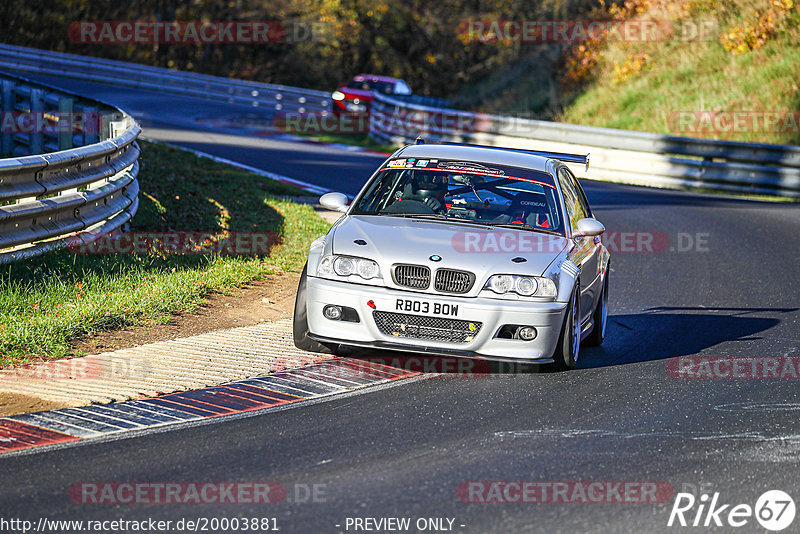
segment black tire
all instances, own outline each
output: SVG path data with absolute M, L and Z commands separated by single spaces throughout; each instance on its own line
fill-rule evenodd
M 293 319 L 293 340 L 296 347 L 302 350 L 326 354 L 333 354 L 335 350 L 308 337 L 309 330 L 307 318 L 306 299 L 307 269 L 307 263 L 303 269 L 297 291 Z
M 586 338 L 585 343 L 588 346 L 601 346 L 605 337 L 605 332 L 607 324 L 608 304 L 608 294 L 610 270 L 607 269 L 601 295 L 593 315 L 593 329 L 589 336 Z
M 580 291 L 579 286 L 576 282 L 576 285 L 571 296 L 570 302 L 567 307 L 565 318 L 563 322 L 562 329 L 554 355 L 554 365 L 556 370 L 563 371 L 574 369 L 577 362 L 580 344 Z

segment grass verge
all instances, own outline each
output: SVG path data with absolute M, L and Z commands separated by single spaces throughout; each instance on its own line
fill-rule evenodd
M 0 367 L 66 356 L 72 353 L 71 340 L 79 336 L 126 326 L 167 322 L 173 313 L 191 311 L 211 292 L 228 292 L 249 282 L 280 271 L 296 271 L 303 267 L 310 242 L 330 227 L 309 207 L 280 197 L 310 195 L 300 189 L 163 145 L 141 142 L 140 207 L 130 230 L 137 232 L 200 232 L 223 237 L 229 232 L 277 233 L 282 240 L 266 257 L 254 256 L 160 254 L 156 253 L 91 255 L 60 251 L 0 268 Z

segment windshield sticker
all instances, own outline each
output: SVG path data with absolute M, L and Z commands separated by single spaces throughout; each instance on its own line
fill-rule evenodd
M 390 161 L 388 165 L 390 167 L 401 167 L 405 165 L 406 160 L 404 159 L 397 159 Z
M 443 161 L 438 164 L 438 167 L 450 170 L 475 171 L 487 174 L 504 175 L 505 173 L 503 170 L 490 168 L 484 166 L 476 163 L 451 161 Z

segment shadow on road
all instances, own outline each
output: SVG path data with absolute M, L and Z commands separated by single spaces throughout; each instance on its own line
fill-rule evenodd
M 610 315 L 606 335 L 606 341 L 602 347 L 594 348 L 582 347 L 579 367 L 585 369 L 658 360 L 696 354 L 725 342 L 762 339 L 757 335 L 776 326 L 782 321 L 774 315 L 793 312 L 798 308 L 694 308 L 659 307 L 637 314 Z M 754 357 L 767 356 L 771 354 L 750 354 Z
M 646 362 L 696 354 L 724 342 L 758 340 L 758 334 L 778 325 L 781 321 L 775 314 L 795 312 L 798 308 L 681 308 L 659 307 L 636 314 L 610 315 L 604 346 L 598 347 L 582 346 L 578 368 L 587 369 Z M 434 375 L 444 378 L 474 378 L 488 375 L 531 374 L 553 372 L 553 365 L 520 364 L 444 356 L 433 356 L 402 352 L 362 349 L 347 352 L 347 356 L 408 371 Z M 762 317 L 769 313 L 774 317 Z

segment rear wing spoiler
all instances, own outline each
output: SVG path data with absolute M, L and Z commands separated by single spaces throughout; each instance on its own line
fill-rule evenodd
M 543 151 L 496 146 L 481 145 L 443 141 L 434 141 L 433 144 L 452 145 L 494 149 L 515 152 L 525 153 L 558 160 L 568 163 L 577 163 L 584 164 L 588 172 L 590 154 L 583 155 L 567 153 Z M 419 136 L 414 143 L 418 145 L 428 143 Z

